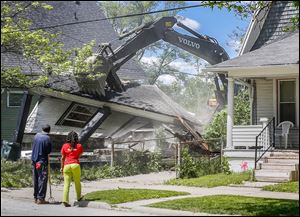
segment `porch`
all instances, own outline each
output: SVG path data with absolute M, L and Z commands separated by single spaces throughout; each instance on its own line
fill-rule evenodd
M 263 128 L 263 124 L 259 125 L 248 125 L 244 126 L 238 125 L 233 126 L 232 133 L 232 146 L 227 146 L 226 149 L 229 150 L 233 149 L 236 150 L 248 150 L 255 149 L 256 141 L 256 137 L 262 132 Z M 292 127 L 294 128 L 290 128 L 288 136 L 287 149 L 292 150 L 298 150 L 299 148 L 299 127 Z M 282 135 L 282 128 L 275 127 L 275 137 L 274 135 L 275 140 L 275 144 L 274 148 L 277 149 L 284 149 L 285 143 L 284 138 Z

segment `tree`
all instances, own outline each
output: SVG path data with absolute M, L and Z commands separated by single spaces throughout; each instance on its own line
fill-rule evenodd
M 250 109 L 249 96 L 249 92 L 247 89 L 243 89 L 245 90 L 240 91 L 237 96 L 234 97 L 234 125 L 249 125 L 250 123 Z M 226 138 L 227 120 L 227 109 L 224 109 L 218 113 L 214 118 L 210 124 L 206 127 L 205 132 L 205 138 L 209 139 L 212 138 Z
M 15 87 L 28 88 L 38 86 L 45 86 L 48 82 L 50 76 L 64 75 L 69 76 L 73 75 L 78 76 L 90 69 L 91 65 L 85 62 L 86 58 L 92 55 L 93 42 L 87 44 L 81 48 L 66 50 L 63 48 L 63 44 L 59 40 L 59 33 L 54 33 L 48 32 L 42 29 L 31 30 L 34 26 L 33 21 L 30 17 L 31 12 L 39 10 L 45 11 L 52 10 L 53 7 L 45 3 L 37 1 L 5 1 L 1 3 L 1 55 L 11 58 L 19 59 L 20 61 L 14 65 L 7 65 L 1 64 L 1 87 Z M 76 56 L 73 55 L 76 51 Z
M 269 9 L 274 1 L 202 1 L 202 4 L 204 4 L 212 8 L 217 8 L 222 9 L 220 8 L 225 8 L 229 11 L 233 11 L 236 15 L 242 18 L 246 18 L 250 16 L 255 18 L 256 19 L 258 18 L 254 16 L 256 12 L 260 11 L 266 8 Z M 289 26 L 286 26 L 287 31 L 293 31 L 297 29 L 299 29 L 299 14 L 296 15 L 290 19 Z M 292 1 L 293 6 L 297 9 L 299 9 L 299 1 Z
M 244 36 L 245 36 L 246 30 L 247 29 L 243 29 L 237 26 L 236 25 L 236 29 L 233 30 L 231 34 L 228 35 L 229 41 L 225 44 L 227 44 L 227 46 L 233 47 L 235 52 L 238 53 L 242 44 Z
M 177 70 L 171 66 L 171 63 L 178 59 L 182 59 L 187 62 L 191 62 L 194 58 L 194 57 L 181 49 L 166 43 L 162 41 L 158 41 L 139 51 L 137 53 L 136 57 L 144 67 L 148 75 L 150 84 L 154 84 L 160 75 L 167 74 L 173 75 L 174 77 L 178 77 L 173 71 Z M 186 5 L 185 1 L 165 1 L 161 2 L 157 1 L 112 1 L 108 2 L 101 2 L 100 6 L 104 12 L 107 17 L 112 17 L 117 16 L 121 14 L 125 14 L 146 13 L 154 10 L 163 9 L 174 8 Z M 165 16 L 175 16 L 179 11 L 170 11 L 157 14 L 148 14 L 141 16 L 132 17 L 121 19 L 112 19 L 111 22 L 114 28 L 120 35 L 139 26 L 148 22 L 153 21 L 160 17 Z M 142 57 L 144 57 L 146 53 L 157 56 L 157 61 L 153 61 L 150 63 L 146 63 L 142 61 Z
M 203 61 L 188 52 L 182 51 L 178 48 L 164 42 L 157 42 L 138 52 L 137 56 L 143 66 L 149 78 L 149 83 L 154 84 L 155 83 L 178 103 L 193 109 L 192 111 L 197 113 L 195 98 L 190 104 L 183 102 L 183 94 L 187 94 L 187 90 L 193 89 L 195 87 L 187 87 L 187 85 L 193 85 L 193 81 L 189 82 L 190 78 L 188 78 L 186 74 L 180 72 L 171 64 L 175 61 L 181 59 L 197 67 L 197 64 L 203 64 Z M 122 2 L 115 1 L 111 2 L 105 2 L 101 3 L 101 8 L 105 11 L 106 16 L 111 17 L 127 14 L 144 13 L 152 11 L 170 6 L 171 2 L 166 2 L 160 3 L 156 1 Z M 271 6 L 271 2 L 261 1 L 250 1 L 246 2 L 242 1 L 202 1 L 200 4 L 204 7 L 210 7 L 213 9 L 217 8 L 222 9 L 226 8 L 227 10 L 232 12 L 241 17 L 242 19 L 254 15 L 255 12 Z M 138 26 L 144 23 L 155 20 L 155 18 L 167 15 L 176 15 L 177 11 L 160 14 L 148 14 L 141 16 L 137 16 L 124 19 L 112 19 L 112 23 L 117 32 L 121 34 Z M 166 74 L 175 77 L 179 83 L 177 84 L 172 84 L 168 87 L 161 82 L 157 82 L 157 80 L 160 76 Z M 244 34 L 245 34 L 245 30 L 238 27 L 229 37 L 234 41 L 241 41 Z M 147 62 L 143 61 L 146 53 L 156 57 Z M 173 7 L 182 6 L 182 2 L 175 1 L 171 3 Z M 202 73 L 198 66 L 197 71 L 204 76 L 209 76 Z M 202 93 L 208 85 L 204 85 L 204 88 L 198 91 Z M 170 91 L 176 91 L 172 94 Z M 191 100 L 194 97 L 189 96 Z M 236 47 L 236 51 L 240 48 Z M 211 83 L 211 80 L 206 81 Z M 181 86 L 183 82 L 184 87 Z

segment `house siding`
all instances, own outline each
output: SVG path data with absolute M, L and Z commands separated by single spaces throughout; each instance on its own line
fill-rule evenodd
M 259 35 L 251 50 L 255 50 L 267 44 L 268 44 L 279 37 L 285 34 L 286 34 L 285 28 L 291 25 L 290 23 L 290 19 L 298 14 L 299 14 L 299 10 L 296 9 L 291 1 L 273 1 L 269 12 Z
M 273 117 L 273 80 L 266 80 L 258 79 L 256 80 L 257 96 L 256 94 L 257 100 L 257 123 L 260 123 L 260 118 L 268 118 L 270 121 Z
M 54 150 L 58 151 L 65 139 L 67 134 L 71 131 L 75 131 L 79 134 L 82 130 L 82 128 L 67 126 L 56 125 L 57 122 L 72 103 L 71 101 L 67 101 L 60 99 L 55 98 L 45 97 L 33 110 L 29 116 L 26 125 L 24 139 L 24 143 L 28 143 L 24 146 L 29 149 L 34 134 L 41 131 L 41 126 L 45 123 L 49 124 L 51 128 L 50 136 L 54 142 Z M 113 138 L 116 139 L 119 137 L 121 137 L 129 131 L 138 129 L 142 127 L 151 123 L 151 120 L 145 118 L 137 117 L 136 116 L 134 121 L 130 122 L 130 126 L 129 126 L 121 132 L 118 132 L 118 129 L 135 117 L 128 114 L 112 111 L 111 110 L 111 114 L 107 118 L 101 125 L 91 136 L 85 144 L 84 144 L 87 150 L 92 150 L 96 148 L 103 148 L 104 142 L 104 138 L 108 137 L 114 134 Z
M 1 140 L 5 140 L 12 141 L 16 127 L 19 113 L 20 107 L 8 107 L 7 104 L 7 100 L 8 90 L 4 89 L 3 93 L 1 95 Z M 33 108 L 38 99 L 38 96 L 34 95 L 32 99 L 30 110 L 31 112 Z M 11 89 L 9 90 L 18 91 L 22 91 L 19 89 Z

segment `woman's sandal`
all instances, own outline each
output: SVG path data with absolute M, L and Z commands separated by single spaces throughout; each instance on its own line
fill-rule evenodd
M 63 205 L 66 207 L 71 207 L 71 205 L 69 203 L 65 202 L 63 202 Z
M 78 202 L 83 200 L 84 196 L 81 196 L 79 200 L 78 198 Z

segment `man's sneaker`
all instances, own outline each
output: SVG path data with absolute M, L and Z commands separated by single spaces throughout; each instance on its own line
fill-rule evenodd
M 37 204 L 49 204 L 49 202 L 45 200 L 41 199 L 38 199 L 37 202 Z
M 37 203 L 38 200 L 35 198 L 34 201 L 34 203 Z

